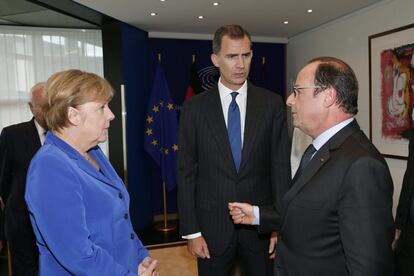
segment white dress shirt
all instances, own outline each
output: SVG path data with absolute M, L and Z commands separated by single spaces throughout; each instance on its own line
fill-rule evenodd
M 243 147 L 244 136 L 245 122 L 246 111 L 247 95 L 247 81 L 245 81 L 243 85 L 237 90 L 232 90 L 223 85 L 220 78 L 218 82 L 218 87 L 224 118 L 226 126 L 227 128 L 228 116 L 228 109 L 232 99 L 231 92 L 237 92 L 239 93 L 236 98 L 236 102 L 238 105 L 240 113 L 241 133 L 241 142 Z M 196 233 L 183 236 L 181 238 L 188 239 L 193 239 L 202 236 L 201 231 Z
M 36 120 L 36 119 L 34 120 L 35 126 L 36 127 L 41 143 L 41 145 L 43 145 L 45 140 L 46 132 L 48 132 L 44 129 L 42 127 Z

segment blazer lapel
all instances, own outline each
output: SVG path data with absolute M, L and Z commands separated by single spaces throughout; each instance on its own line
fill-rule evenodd
M 223 158 L 225 158 L 226 162 L 230 164 L 236 174 L 236 169 L 233 158 L 232 154 L 229 140 L 224 118 L 223 113 L 219 92 L 217 86 L 216 87 L 204 93 L 209 93 L 208 97 L 206 97 L 206 101 L 204 107 L 203 113 L 205 116 L 208 126 L 211 130 L 212 136 L 218 146 L 223 154 Z
M 106 177 L 92 166 L 86 159 L 82 158 L 77 158 L 77 163 L 78 167 L 86 173 L 102 182 L 112 186 L 116 187 L 118 186 L 114 183 L 112 183 L 108 177 Z
M 47 134 L 45 143 L 52 143 L 67 154 L 69 158 L 73 159 L 74 161 L 80 169 L 89 175 L 99 180 L 100 181 L 115 187 L 117 187 L 116 183 L 113 183 L 110 178 L 105 176 L 94 168 L 83 156 L 72 147 L 64 141 L 55 135 L 50 130 Z M 92 149 L 90 152 L 92 156 L 100 167 L 102 162 L 96 158 L 95 149 Z
M 282 202 L 284 211 L 284 216 L 291 202 L 295 197 L 311 179 L 319 170 L 324 164 L 328 162 L 331 157 L 331 152 L 337 150 L 348 137 L 360 129 L 358 124 L 355 119 L 353 121 L 342 129 L 327 141 L 317 152 L 297 180 L 293 183 L 291 187 L 285 195 Z

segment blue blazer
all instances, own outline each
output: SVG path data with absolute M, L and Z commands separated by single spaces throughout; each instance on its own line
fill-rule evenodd
M 40 254 L 40 275 L 137 275 L 137 268 L 139 264 L 148 254 L 133 229 L 129 216 L 129 196 L 123 183 L 99 147 L 94 148 L 88 152 L 100 166 L 101 172 L 97 171 L 81 154 L 54 134 L 49 131 L 44 145 L 37 153 L 32 160 L 28 171 L 25 198 L 29 209 L 31 222 L 35 233 Z

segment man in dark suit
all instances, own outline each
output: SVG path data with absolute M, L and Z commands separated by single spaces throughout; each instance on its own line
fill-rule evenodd
M 293 124 L 312 137 L 313 141 L 304 154 L 290 189 L 285 195 L 282 202 L 282 223 L 276 249 L 276 275 L 314 276 L 339 276 L 352 275 L 371 276 L 393 275 L 393 256 L 391 245 L 394 233 L 392 210 L 393 183 L 385 160 L 361 130 L 354 117 L 357 112 L 358 84 L 353 70 L 344 62 L 338 59 L 329 57 L 321 57 L 311 61 L 299 72 L 291 94 L 287 100 L 287 105 L 292 108 Z M 252 223 L 254 216 L 251 205 L 235 203 L 229 206 L 235 223 Z M 279 222 L 270 209 L 260 208 L 260 231 L 268 231 L 278 226 Z
M 6 127 L 2 130 L 0 138 L 0 187 L 1 197 L 4 201 L 5 205 L 5 235 L 8 242 L 11 255 L 12 270 L 13 276 L 27 275 L 38 275 L 38 251 L 26 204 L 24 197 L 26 184 L 26 175 L 31 159 L 40 147 L 44 140 L 44 134 L 46 129 L 46 124 L 40 106 L 42 100 L 44 84 L 40 83 L 31 88 L 31 98 L 29 106 L 34 117 L 30 121 Z
M 4 228 L 4 222 L 3 207 L 3 203 L 1 197 L 0 198 L 0 252 L 1 254 L 4 244 L 3 246 L 4 239 L 5 241 Z
M 407 168 L 404 176 L 402 188 L 397 209 L 396 218 L 395 248 L 395 250 L 397 257 L 397 264 L 400 276 L 412 276 L 414 272 L 414 201 L 413 199 L 414 195 L 413 191 L 414 183 L 414 130 L 411 129 L 405 133 L 406 138 L 409 138 L 409 156 L 407 164 Z
M 235 260 L 239 258 L 246 275 L 272 275 L 272 262 L 269 258 L 274 248 L 274 243 L 269 244 L 271 233 L 258 234 L 256 226 L 235 226 L 232 222 L 227 210 L 228 202 L 237 200 L 259 205 L 277 205 L 288 187 L 290 179 L 289 150 L 285 111 L 282 99 L 276 94 L 253 85 L 247 81 L 252 55 L 250 34 L 238 25 L 229 25 L 220 28 L 216 31 L 213 41 L 212 63 L 220 69 L 220 78 L 217 86 L 186 101 L 181 112 L 180 125 L 178 168 L 178 201 L 181 234 L 188 239 L 188 248 L 191 254 L 198 257 L 198 270 L 200 275 L 229 275 Z

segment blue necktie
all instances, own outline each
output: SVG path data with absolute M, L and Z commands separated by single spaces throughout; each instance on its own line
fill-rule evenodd
M 305 151 L 301 159 L 301 161 L 298 169 L 293 179 L 294 180 L 293 182 L 301 175 L 303 171 L 309 163 L 313 155 L 316 151 L 315 146 L 314 148 L 313 144 L 310 144 Z
M 236 98 L 239 93 L 235 92 L 231 92 L 232 100 L 229 106 L 228 113 L 228 135 L 232 152 L 233 158 L 236 168 L 237 172 L 239 171 L 241 160 L 241 151 L 242 147 L 241 142 L 241 132 L 240 111 L 236 101 Z

